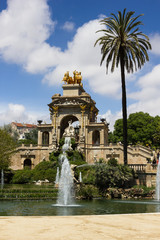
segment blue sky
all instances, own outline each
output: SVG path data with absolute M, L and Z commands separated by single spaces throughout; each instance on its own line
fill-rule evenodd
M 97 1 L 87 0 L 10 0 L 1 0 L 0 5 L 0 27 L 1 31 L 0 36 L 0 87 L 1 91 L 0 98 L 0 125 L 6 124 L 12 121 L 35 123 L 40 118 L 49 123 L 49 113 L 47 104 L 51 102 L 52 95 L 56 93 L 62 93 L 62 85 L 61 81 L 65 72 L 70 70 L 70 76 L 75 69 L 82 72 L 83 82 L 84 88 L 92 97 L 95 101 L 100 115 L 106 117 L 112 129 L 115 120 L 121 117 L 121 90 L 120 73 L 118 68 L 113 74 L 109 73 L 106 75 L 105 65 L 99 66 L 101 57 L 100 52 L 100 48 L 93 46 L 95 41 L 100 35 L 94 33 L 101 28 L 99 21 L 103 16 L 109 16 L 112 12 L 116 14 L 118 10 L 122 11 L 125 7 L 129 11 L 135 11 L 135 15 L 144 14 L 140 19 L 143 23 L 141 30 L 150 37 L 152 49 L 149 53 L 150 60 L 140 71 L 126 76 L 128 104 L 128 114 L 133 112 L 142 111 L 150 113 L 151 116 L 160 115 L 159 105 L 160 101 L 160 29 L 159 25 L 160 21 L 160 13 L 159 15 L 160 4 L 160 0 L 143 0 L 139 1 L 117 0 L 113 1 L 103 0 Z

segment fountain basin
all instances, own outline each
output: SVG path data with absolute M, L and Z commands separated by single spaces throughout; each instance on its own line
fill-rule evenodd
M 91 200 L 93 201 L 81 200 L 75 201 L 76 205 L 60 206 L 56 205 L 56 201 L 50 200 L 31 200 L 21 201 L 17 200 L 11 201 L 0 201 L 0 216 L 63 216 L 86 215 L 95 215 L 116 214 L 120 214 L 143 213 L 153 213 L 160 212 L 160 201 L 150 200 L 117 200 L 95 199 Z

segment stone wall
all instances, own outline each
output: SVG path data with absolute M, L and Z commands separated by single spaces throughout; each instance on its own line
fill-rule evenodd
M 109 144 L 109 145 L 104 147 L 100 146 L 94 146 L 86 145 L 86 159 L 88 163 L 94 163 L 95 161 L 99 161 L 99 159 L 103 158 L 103 160 L 107 162 L 108 160 L 112 158 L 116 158 L 117 159 L 119 163 L 123 164 L 123 145 L 120 143 L 116 144 Z M 151 159 L 152 161 L 152 151 L 148 148 L 146 148 L 142 146 L 128 146 L 128 164 L 147 164 L 147 159 Z
M 16 153 L 12 156 L 11 161 L 11 169 L 16 170 L 24 169 L 24 162 L 26 159 L 30 159 L 31 161 L 31 169 L 33 169 L 36 165 L 45 160 L 46 161 L 50 160 L 49 159 L 49 155 L 50 149 L 49 151 L 48 147 L 40 147 L 42 148 L 35 146 L 35 147 L 31 145 L 29 146 L 22 145 L 22 146 L 18 148 Z

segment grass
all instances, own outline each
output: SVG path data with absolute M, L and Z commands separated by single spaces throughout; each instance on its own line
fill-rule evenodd
M 49 199 L 53 199 L 57 198 L 57 196 L 58 190 L 56 188 L 48 189 L 40 188 L 42 189 L 2 189 L 0 192 L 0 200 L 15 200 L 13 199 L 20 200 L 33 200 Z

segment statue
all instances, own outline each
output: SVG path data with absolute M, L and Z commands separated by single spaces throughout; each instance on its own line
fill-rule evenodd
M 84 153 L 83 152 L 82 148 L 78 145 L 77 147 L 77 151 L 80 153 Z
M 63 81 L 68 84 L 73 84 L 74 82 L 73 78 L 69 76 L 69 71 L 67 71 L 64 75 L 64 77 L 62 81 Z
M 81 80 L 82 82 L 82 79 L 81 72 L 79 72 L 75 70 L 73 73 L 73 78 L 69 76 L 69 71 L 68 71 L 65 73 L 62 81 L 63 81 L 68 84 L 78 84 L 82 85 Z
M 65 137 L 74 137 L 75 136 L 74 131 L 74 127 L 72 125 L 72 121 L 70 121 L 68 122 L 69 126 L 65 129 L 65 131 L 63 135 Z
M 30 150 L 27 150 L 25 154 L 28 158 L 29 157 L 31 152 Z
M 87 105 L 82 105 L 81 103 L 80 107 L 82 111 L 84 111 Z
M 52 106 L 53 109 L 56 113 L 58 110 L 58 106 Z
M 74 80 L 74 83 L 77 84 L 81 84 L 82 79 L 81 72 L 79 72 L 75 70 L 73 73 L 74 77 L 73 76 Z
M 53 133 L 52 138 L 52 147 L 53 151 L 56 151 L 57 149 L 57 140 L 56 133 Z

